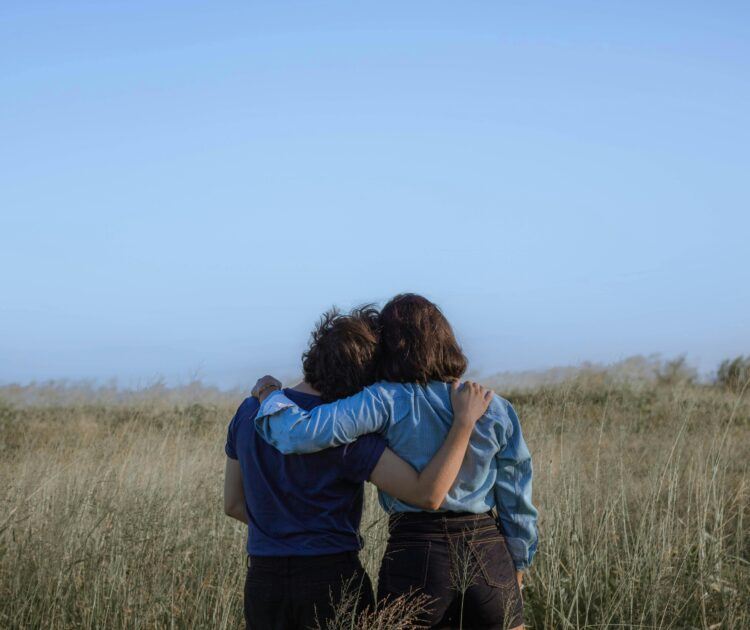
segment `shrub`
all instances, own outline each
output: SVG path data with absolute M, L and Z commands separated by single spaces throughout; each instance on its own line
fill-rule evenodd
M 742 390 L 750 380 L 750 356 L 747 357 L 739 356 L 733 359 L 726 359 L 722 361 L 718 369 L 716 379 L 716 383 L 730 390 L 738 392 Z
M 697 373 L 696 369 L 688 364 L 684 355 L 665 362 L 659 366 L 656 372 L 657 382 L 664 385 L 693 384 L 697 378 Z

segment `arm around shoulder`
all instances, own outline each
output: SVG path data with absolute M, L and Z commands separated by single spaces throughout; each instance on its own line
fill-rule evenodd
M 393 413 L 392 406 L 375 385 L 364 389 L 356 395 L 327 404 L 320 405 L 309 411 L 302 409 L 280 391 L 273 392 L 263 401 L 255 419 L 256 429 L 263 439 L 283 453 L 310 453 L 354 442 L 358 437 L 370 433 L 383 432 Z
M 416 507 L 431 510 L 438 510 L 456 479 L 468 445 L 471 434 L 477 421 L 485 412 L 492 396 L 491 392 L 474 383 L 467 383 L 459 390 L 458 383 L 454 383 L 451 392 L 454 414 L 454 419 L 446 440 L 421 472 L 417 472 L 411 465 L 388 448 L 384 451 L 370 477 L 370 481 L 389 494 Z

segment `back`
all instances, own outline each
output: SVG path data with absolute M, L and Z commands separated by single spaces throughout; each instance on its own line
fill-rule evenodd
M 254 422 L 259 406 L 257 398 L 248 398 L 240 406 L 229 426 L 225 450 L 228 457 L 239 460 L 249 524 L 247 550 L 249 554 L 257 556 L 312 556 L 360 550 L 362 542 L 358 531 L 362 512 L 364 485 L 386 447 L 384 437 L 367 434 L 351 444 L 307 455 L 284 455 L 265 442 L 256 431 Z M 322 403 L 319 397 L 285 388 L 284 394 L 307 412 Z
M 416 384 L 379 382 L 366 388 L 388 403 L 387 407 L 391 409 L 390 417 L 384 429 L 390 448 L 419 471 L 423 470 L 445 440 L 452 424 L 453 416 L 449 384 L 434 381 L 425 386 Z M 488 410 L 476 425 L 456 481 L 451 488 L 440 510 L 479 513 L 486 512 L 496 506 L 494 489 L 498 474 L 498 463 L 496 456 L 505 446 L 511 423 L 508 412 L 513 410 L 507 402 L 495 394 Z M 387 512 L 408 512 L 420 510 L 381 491 L 379 495 L 381 504 Z

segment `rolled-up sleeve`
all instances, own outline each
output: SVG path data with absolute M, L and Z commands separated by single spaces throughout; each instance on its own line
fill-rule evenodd
M 256 431 L 270 444 L 283 453 L 310 453 L 353 442 L 359 437 L 367 433 L 383 433 L 393 413 L 392 402 L 379 394 L 375 386 L 371 386 L 353 396 L 328 404 L 318 406 L 310 411 L 305 411 L 284 395 L 283 391 L 275 391 L 262 403 L 255 420 Z
M 506 402 L 505 436 L 506 440 L 504 447 L 496 454 L 497 468 L 497 478 L 494 490 L 497 513 L 512 557 L 517 570 L 523 570 L 529 567 L 535 554 L 538 542 L 537 521 L 538 513 L 532 502 L 532 479 L 533 473 L 531 456 L 523 437 L 518 417 L 510 404 Z

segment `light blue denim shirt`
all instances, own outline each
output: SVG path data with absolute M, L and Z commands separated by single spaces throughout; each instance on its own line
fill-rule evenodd
M 392 450 L 421 472 L 446 439 L 453 419 L 449 384 L 434 381 L 426 385 L 379 382 L 350 397 L 305 412 L 281 392 L 274 392 L 263 402 L 255 420 L 257 430 L 263 438 L 283 453 L 309 453 L 353 442 L 360 436 L 370 433 L 380 433 L 386 437 Z M 532 463 L 517 416 L 509 402 L 495 395 L 487 411 L 474 428 L 461 469 L 440 510 L 479 513 L 496 508 L 516 569 L 529 567 L 536 549 L 538 536 L 536 527 L 537 511 L 531 502 L 532 484 Z M 422 511 L 381 492 L 379 496 L 382 507 L 388 512 Z

